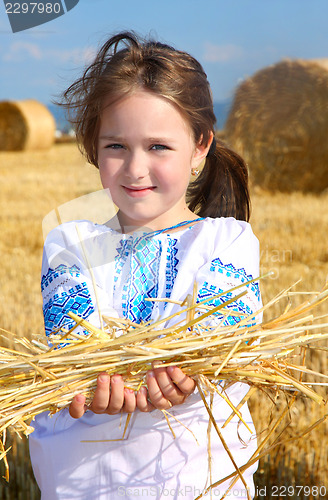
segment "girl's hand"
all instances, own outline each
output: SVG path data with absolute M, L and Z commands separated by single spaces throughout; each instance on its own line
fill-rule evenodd
M 166 410 L 170 409 L 172 406 L 182 404 L 185 400 L 194 390 L 196 385 L 194 380 L 188 376 L 184 374 L 182 370 L 177 367 L 171 366 L 167 367 L 161 367 L 155 368 L 147 373 L 147 378 L 148 394 L 146 387 L 141 387 L 137 394 L 136 404 L 139 410 L 145 412 L 151 411 L 155 409 Z
M 113 415 L 123 411 L 131 414 L 136 408 L 136 397 L 134 391 L 123 387 L 124 385 L 123 378 L 119 375 L 115 375 L 111 377 L 106 373 L 102 373 L 98 375 L 96 388 L 93 400 L 89 407 L 85 406 L 85 397 L 80 394 L 75 396 L 69 408 L 70 415 L 74 418 L 79 418 L 83 416 L 88 409 L 99 415 L 104 413 Z

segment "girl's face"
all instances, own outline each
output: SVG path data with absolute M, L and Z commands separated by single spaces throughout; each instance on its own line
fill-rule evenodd
M 102 185 L 110 190 L 113 201 L 119 208 L 118 218 L 122 227 L 138 228 L 145 227 L 156 230 L 172 226 L 182 221 L 197 218 L 187 207 L 185 199 L 186 190 L 190 179 L 191 169 L 197 167 L 207 154 L 208 147 L 195 145 L 190 128 L 176 107 L 167 100 L 149 92 L 141 90 L 106 107 L 106 102 L 102 111 L 98 143 L 98 161 Z

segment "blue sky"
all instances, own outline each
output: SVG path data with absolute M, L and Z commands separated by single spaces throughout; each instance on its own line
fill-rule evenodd
M 86 63 L 90 61 L 97 47 L 109 34 L 126 29 L 132 29 L 143 35 L 151 34 L 159 39 L 191 53 L 202 63 L 210 81 L 215 101 L 222 101 L 232 96 L 235 88 L 241 80 L 262 68 L 285 58 L 328 58 L 328 0 L 122 0 L 80 0 L 76 7 L 61 17 L 36 28 L 17 33 L 12 33 L 3 2 L 0 1 L 0 100 L 35 98 L 47 104 L 79 74 Z

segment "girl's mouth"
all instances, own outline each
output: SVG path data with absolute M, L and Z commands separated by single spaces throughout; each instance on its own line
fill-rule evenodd
M 152 192 L 155 188 L 154 186 L 147 186 L 143 187 L 141 186 L 139 187 L 135 186 L 137 187 L 129 186 L 131 187 L 125 186 L 123 186 L 124 189 L 127 194 L 132 197 L 136 198 L 145 196 Z

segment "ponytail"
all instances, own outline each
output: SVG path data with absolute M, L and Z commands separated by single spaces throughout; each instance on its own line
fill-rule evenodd
M 236 153 L 225 146 L 223 142 L 217 140 L 215 151 L 208 155 L 203 169 L 195 181 L 190 184 L 187 191 L 187 200 L 189 209 L 201 217 L 233 217 L 239 220 L 248 221 L 250 216 L 250 199 L 248 185 L 248 172 L 247 167 L 243 159 Z

